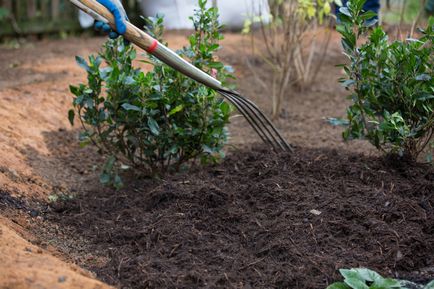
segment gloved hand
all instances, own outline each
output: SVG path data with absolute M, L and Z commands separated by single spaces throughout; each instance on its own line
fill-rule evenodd
M 104 22 L 98 21 L 95 22 L 95 29 L 101 31 L 108 33 L 110 38 L 114 39 L 126 32 L 126 23 L 128 20 L 125 10 L 121 4 L 120 0 L 96 0 L 101 4 L 107 8 L 114 16 L 115 19 L 116 31 L 112 30 L 110 26 Z

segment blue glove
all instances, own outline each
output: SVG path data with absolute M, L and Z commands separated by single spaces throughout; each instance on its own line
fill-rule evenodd
M 125 10 L 119 0 L 96 0 L 101 4 L 107 8 L 114 16 L 115 19 L 116 31 L 113 31 L 109 25 L 105 23 L 100 21 L 96 21 L 95 25 L 95 29 L 101 31 L 108 33 L 110 38 L 114 39 L 118 37 L 120 34 L 124 34 L 126 31 L 126 23 L 128 20 Z

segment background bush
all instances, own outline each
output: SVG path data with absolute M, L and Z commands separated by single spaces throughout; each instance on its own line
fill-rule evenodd
M 364 0 L 348 1 L 348 7 L 341 8 L 341 24 L 337 28 L 342 36 L 342 44 L 346 55 L 351 62 L 347 65 L 343 65 L 347 77 L 341 79 L 342 85 L 353 92 L 350 96 L 352 103 L 347 112 L 347 128 L 343 135 L 345 139 L 365 138 L 382 151 L 388 153 L 395 153 L 408 156 L 414 159 L 427 147 L 432 139 L 434 131 L 434 120 L 433 37 L 433 30 L 434 20 L 430 18 L 428 27 L 424 30 L 420 30 L 421 38 L 389 43 L 387 35 L 380 27 L 372 28 L 375 24 L 373 12 L 362 12 Z
M 88 83 L 77 86 L 71 86 L 71 92 L 75 95 L 73 103 L 75 110 L 69 111 L 69 117 L 72 123 L 76 115 L 83 129 L 80 137 L 83 145 L 92 143 L 99 147 L 101 152 L 108 157 L 101 174 L 101 183 L 112 184 L 118 187 L 122 185 L 118 170 L 132 167 L 147 174 L 162 174 L 169 171 L 177 171 L 189 161 L 199 159 L 203 162 L 215 161 L 223 154 L 222 149 L 227 140 L 228 134 L 226 127 L 231 111 L 231 106 L 218 97 L 216 92 L 184 76 L 151 56 L 145 61 L 154 67 L 150 72 L 144 72 L 133 66 L 133 61 L 136 57 L 136 51 L 132 45 L 126 45 L 121 39 L 107 42 L 98 56 L 90 56 L 88 62 L 77 56 L 77 62 L 87 71 Z M 189 45 L 176 52 L 198 67 L 214 75 L 223 82 L 230 76 L 230 68 L 217 61 L 214 54 L 220 47 L 218 42 L 223 38 L 219 31 L 221 27 L 218 22 L 218 12 L 216 8 L 205 9 L 206 0 L 199 0 L 200 9 L 191 18 L 196 30 L 189 38 Z M 163 20 L 160 16 L 149 20 L 148 32 L 160 40 L 164 31 Z
M 269 0 L 270 15 L 257 16 L 247 20 L 244 26 L 243 33 L 250 35 L 250 41 L 253 54 L 264 64 L 271 69 L 272 81 L 266 85 L 256 74 L 257 67 L 246 60 L 257 80 L 271 96 L 270 103 L 273 119 L 278 118 L 282 111 L 284 101 L 291 87 L 302 89 L 310 87 L 315 80 L 326 56 L 331 36 L 332 29 L 328 29 L 332 4 L 337 0 Z M 256 25 L 260 27 L 257 31 L 251 27 Z

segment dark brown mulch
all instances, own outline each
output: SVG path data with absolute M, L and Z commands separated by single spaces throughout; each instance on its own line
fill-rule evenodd
M 82 265 L 94 271 L 100 279 L 123 288 L 324 288 L 331 282 L 339 278 L 337 269 L 345 267 L 369 267 L 389 276 L 412 279 L 423 282 L 434 278 L 428 274 L 415 274 L 417 270 L 434 266 L 434 169 L 428 165 L 406 163 L 402 164 L 377 158 L 369 158 L 341 151 L 298 149 L 294 155 L 273 155 L 259 147 L 250 152 L 242 151 L 231 154 L 223 164 L 203 170 L 171 177 L 164 181 L 139 180 L 129 184 L 128 188 L 117 192 L 107 189 L 87 192 L 70 201 L 55 206 L 47 211 L 45 217 L 47 226 L 59 228 L 56 234 L 70 241 L 64 250 Z

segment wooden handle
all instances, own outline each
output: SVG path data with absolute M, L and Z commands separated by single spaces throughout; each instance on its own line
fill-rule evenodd
M 199 69 L 184 59 L 149 35 L 132 24 L 127 21 L 127 30 L 123 37 L 140 47 L 174 69 L 199 82 L 207 86 L 216 90 L 227 90 L 222 86 L 221 82 Z M 70 0 L 74 5 L 93 16 L 96 19 L 106 21 L 115 31 L 116 29 L 115 21 L 111 12 L 101 4 L 94 0 Z
M 151 53 L 156 49 L 158 45 L 158 41 L 129 22 L 127 22 L 126 25 L 127 28 L 124 37 L 131 42 L 135 44 L 141 48 Z M 116 31 L 115 19 L 112 13 L 105 7 L 96 1 L 94 0 L 78 0 L 83 4 L 103 17 L 108 20 L 108 23 L 112 29 Z

